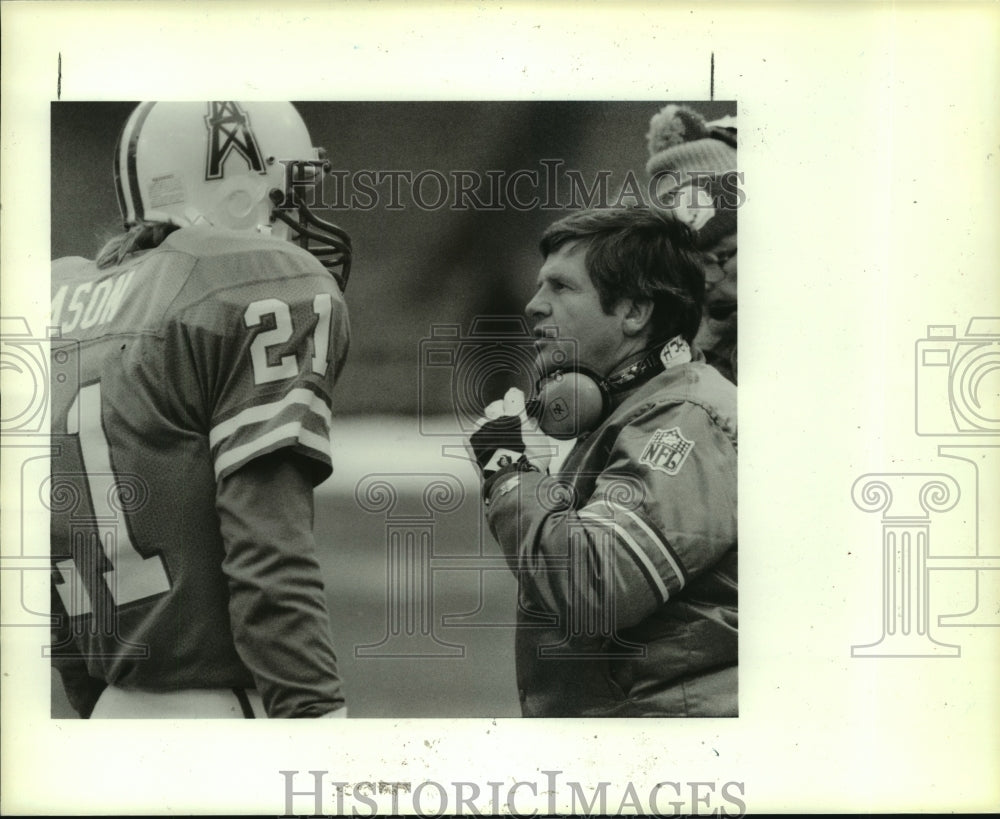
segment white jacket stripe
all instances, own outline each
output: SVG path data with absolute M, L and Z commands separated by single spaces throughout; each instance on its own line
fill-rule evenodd
M 582 510 L 578 515 L 581 519 L 592 520 L 609 528 L 614 534 L 629 550 L 637 560 L 641 562 L 646 569 L 646 572 L 656 585 L 663 603 L 669 599 L 669 593 L 660 572 L 644 549 L 639 545 L 628 530 L 612 518 L 593 511 Z
M 638 549 L 647 568 L 653 563 L 664 561 L 676 577 L 679 589 L 686 585 L 686 574 L 660 536 L 656 534 L 646 521 L 634 512 L 619 505 L 604 501 L 598 501 L 580 512 L 582 518 L 584 514 L 593 519 L 606 520 L 610 519 L 615 521 L 615 529 L 621 536 L 623 541 L 632 548 Z M 662 576 L 662 571 L 654 570 L 653 575 L 659 580 Z M 668 597 L 664 589 L 664 601 Z M 603 513 L 597 510 L 608 510 Z

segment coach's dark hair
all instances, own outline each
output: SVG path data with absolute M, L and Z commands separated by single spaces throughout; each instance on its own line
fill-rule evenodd
M 703 269 L 692 231 L 687 225 L 670 216 L 645 207 L 586 209 L 574 212 L 549 226 L 541 237 L 540 248 L 544 258 L 567 244 L 579 241 L 586 242 L 585 266 L 598 293 L 602 309 L 609 314 L 621 298 L 652 301 L 654 308 L 651 320 L 651 341 L 665 341 L 679 334 L 691 343 L 700 325 L 705 285 Z

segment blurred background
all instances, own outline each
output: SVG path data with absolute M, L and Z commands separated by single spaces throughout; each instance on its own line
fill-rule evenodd
M 426 348 L 458 345 L 469 339 L 474 320 L 522 315 L 541 262 L 537 241 L 547 225 L 586 202 L 587 192 L 602 178 L 607 192 L 603 204 L 646 204 L 646 134 L 650 117 L 668 102 L 688 102 L 710 121 L 736 112 L 736 103 L 667 100 L 615 102 L 296 102 L 316 145 L 324 147 L 343 185 L 328 187 L 324 200 L 337 208 L 319 213 L 347 230 L 353 238 L 354 260 L 347 296 L 353 330 L 350 354 L 336 394 L 333 439 L 335 474 L 317 492 L 316 528 L 338 652 L 353 717 L 519 716 L 513 661 L 513 631 L 516 585 L 482 521 L 476 476 L 470 464 L 457 456 L 462 441 L 448 372 L 428 373 Z M 93 258 L 104 241 L 122 230 L 111 170 L 116 139 L 135 102 L 59 102 L 51 106 L 51 258 L 73 255 Z M 411 554 L 423 554 L 432 571 L 407 586 L 413 607 L 408 619 L 389 605 L 399 590 L 392 571 L 399 543 Z M 388 508 L 364 493 L 381 482 L 393 486 L 397 502 Z M 485 381 L 475 399 L 485 402 L 501 396 L 504 384 Z M 73 716 L 54 677 L 53 716 Z M 458 335 L 429 342 L 435 326 L 458 325 Z M 464 200 L 457 189 L 474 174 L 481 180 Z M 387 175 L 379 185 L 378 173 L 395 173 L 400 186 L 394 198 Z M 407 180 L 424 180 L 415 194 Z

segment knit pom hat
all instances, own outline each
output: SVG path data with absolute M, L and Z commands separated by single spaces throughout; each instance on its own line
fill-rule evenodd
M 701 114 L 686 106 L 671 104 L 664 107 L 651 117 L 649 131 L 646 135 L 649 157 L 646 168 L 650 175 L 663 171 L 673 170 L 678 171 L 723 172 L 737 170 L 734 128 L 717 125 L 709 125 Z
M 669 104 L 652 116 L 646 137 L 649 155 L 646 168 L 650 176 L 665 172 L 677 173 L 679 184 L 688 173 L 723 174 L 737 170 L 735 121 L 730 117 L 711 124 L 698 112 L 688 106 Z M 704 221 L 696 229 L 700 247 L 709 247 L 721 238 L 736 229 L 736 215 L 734 210 L 722 207 L 703 213 Z M 717 176 L 715 184 L 708 185 L 715 202 L 724 201 L 726 197 L 719 198 L 720 189 Z

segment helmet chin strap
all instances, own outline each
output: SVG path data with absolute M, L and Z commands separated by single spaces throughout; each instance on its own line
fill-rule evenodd
M 207 225 L 211 226 L 212 223 L 201 213 L 192 207 L 184 208 L 183 217 L 187 222 L 191 226 Z
M 612 411 L 615 395 L 639 387 L 664 370 L 691 361 L 690 347 L 681 336 L 676 336 L 665 344 L 657 345 L 636 362 L 604 378 L 583 366 L 562 368 L 541 379 L 536 386 L 536 396 L 526 404 L 527 413 L 536 419 L 543 433 L 559 440 L 567 440 L 579 437 L 595 429 Z
M 215 227 L 214 223 L 202 214 L 190 208 L 185 210 L 183 215 L 189 226 L 204 226 Z M 272 225 L 267 223 L 258 223 L 245 229 L 261 235 L 270 236 L 275 235 Z

